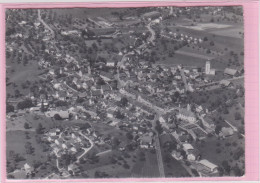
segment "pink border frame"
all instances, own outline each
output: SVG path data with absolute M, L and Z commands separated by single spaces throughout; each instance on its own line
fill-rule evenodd
M 0 45 L 1 57 L 0 68 L 1 104 L 2 109 L 0 118 L 2 122 L 1 125 L 1 150 L 2 160 L 1 166 L 2 170 L 1 175 L 1 182 L 61 182 L 84 182 L 121 181 L 135 182 L 160 181 L 238 181 L 254 181 L 259 180 L 259 110 L 259 103 L 258 105 L 259 97 L 259 84 L 258 45 L 258 26 L 259 18 L 258 14 L 259 10 L 259 2 L 250 0 L 246 1 L 227 1 L 197 2 L 185 2 L 181 1 L 173 2 L 107 2 L 70 3 L 20 3 L 0 4 L 0 23 L 1 30 L 0 34 L 1 38 Z M 110 7 L 114 7 L 118 8 L 123 7 L 137 7 L 160 6 L 237 6 L 243 6 L 244 10 L 245 54 L 245 90 L 246 88 L 245 97 L 246 102 L 245 105 L 245 131 L 246 135 L 245 142 L 246 147 L 245 152 L 245 157 L 246 161 L 245 168 L 245 176 L 241 177 L 224 177 L 182 178 L 131 178 L 109 179 L 79 179 L 51 180 L 6 180 L 6 135 L 5 130 L 6 126 L 5 121 L 5 95 L 6 97 L 5 79 L 5 9 L 10 8 L 61 8 L 84 7 L 93 8 Z

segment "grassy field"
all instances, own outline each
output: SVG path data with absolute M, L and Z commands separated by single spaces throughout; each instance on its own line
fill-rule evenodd
M 111 12 L 116 11 L 114 10 L 121 12 L 119 11 L 124 11 L 124 9 L 120 9 L 106 8 L 99 9 L 93 8 L 69 8 L 67 9 L 52 9 L 50 10 L 57 13 L 57 16 L 64 16 L 68 15 L 68 16 L 72 15 L 74 19 L 75 18 L 88 18 L 103 17 L 105 18 L 113 16 L 111 14 Z
M 242 99 L 241 97 L 241 101 L 237 100 L 236 99 L 237 103 L 232 106 L 233 107 L 228 108 L 229 112 L 229 114 L 223 114 L 223 118 L 229 122 L 234 126 L 238 128 L 243 128 L 244 126 L 243 122 L 244 120 L 245 112 L 244 108 L 241 103 L 242 103 Z M 241 119 L 237 119 L 236 121 L 235 117 L 235 113 L 239 113 L 241 115 Z
M 217 50 L 224 50 L 224 48 L 228 48 L 235 51 L 240 52 L 242 49 L 243 51 L 243 39 L 239 38 L 222 35 L 217 35 L 213 33 L 206 31 L 200 30 L 196 30 L 189 28 L 177 26 L 171 26 L 169 27 L 170 31 L 175 32 L 179 34 L 189 35 L 196 38 L 202 38 L 207 37 L 210 41 L 213 40 L 215 44 L 214 49 Z M 239 31 L 243 32 L 242 26 L 240 30 Z M 205 46 L 209 46 L 207 43 Z M 209 43 L 209 41 L 207 42 Z
M 152 153 L 148 151 L 145 151 L 145 161 L 137 161 L 134 165 L 132 169 L 132 176 L 135 177 L 159 177 L 159 172 L 157 160 L 156 155 L 155 153 Z
M 227 98 L 229 98 L 234 95 L 235 91 L 231 89 L 225 89 L 219 88 L 219 89 L 208 91 L 206 91 L 194 92 L 188 95 L 188 101 L 193 102 L 199 105 L 201 105 L 205 108 L 209 108 L 211 107 L 214 109 L 222 104 L 223 104 L 226 102 Z
M 14 63 L 7 59 L 6 66 L 6 77 L 10 79 L 9 80 L 7 84 L 11 82 L 15 83 L 17 86 L 18 87 L 13 87 L 13 85 L 8 85 L 6 89 L 9 94 L 13 95 L 15 90 L 17 89 L 19 90 L 21 94 L 28 94 L 28 89 L 23 89 L 21 85 L 21 84 L 26 82 L 27 80 L 30 81 L 30 82 L 39 80 L 38 75 L 43 72 L 40 70 L 38 70 L 38 64 L 36 61 L 28 62 L 30 63 L 25 66 L 21 63 L 21 64 Z
M 103 123 L 92 123 L 92 126 L 98 133 L 106 136 L 109 135 L 112 137 L 114 137 L 118 138 L 121 142 L 122 143 L 126 145 L 129 141 L 126 136 L 125 134 L 126 132 L 120 130 L 114 127 L 107 125 Z
M 207 60 L 211 60 L 212 64 L 212 68 L 219 70 L 223 70 L 227 67 L 236 68 L 241 68 L 244 62 L 244 58 L 242 54 L 243 50 L 243 39 L 241 38 L 227 36 L 219 34 L 219 35 L 211 33 L 210 31 L 204 30 L 195 30 L 190 28 L 184 27 L 172 26 L 168 26 L 169 30 L 176 33 L 191 36 L 194 38 L 199 38 L 204 39 L 204 37 L 207 37 L 208 41 L 205 41 L 196 45 L 192 44 L 179 48 L 180 41 L 171 41 L 167 38 L 164 42 L 166 47 L 162 44 L 162 39 L 166 38 L 160 38 L 161 40 L 156 42 L 157 47 L 151 49 L 156 52 L 159 59 L 156 59 L 157 62 L 162 64 L 169 65 L 182 64 L 188 66 L 195 66 L 204 67 Z M 169 51 L 172 50 L 176 53 L 171 57 L 169 57 Z M 235 60 L 231 53 L 238 54 L 237 61 Z M 243 31 L 241 26 L 237 26 L 235 30 Z M 175 50 L 177 46 L 178 50 Z M 158 28 L 163 28 L 162 26 Z M 220 28 L 216 30 L 221 30 Z
M 196 25 L 190 26 L 183 26 L 183 27 L 195 30 L 203 31 L 205 30 L 220 29 L 231 27 L 231 25 L 220 24 L 214 23 L 197 23 Z
M 163 161 L 165 176 L 168 177 L 190 177 L 189 173 L 186 170 L 181 164 L 182 163 L 178 161 L 173 158 L 170 153 L 171 153 L 168 148 L 167 143 L 163 141 L 162 136 L 161 136 L 160 140 L 161 150 Z M 173 137 L 170 139 L 176 143 L 177 143 L 174 139 Z
M 240 27 L 242 26 L 232 26 L 234 27 L 230 27 L 221 29 L 219 29 L 208 31 L 211 33 L 217 35 L 236 38 L 241 38 L 241 34 L 239 34 L 243 32 L 243 28 Z
M 35 130 L 38 126 L 40 122 L 46 131 L 50 129 L 58 126 L 63 127 L 73 126 L 79 124 L 83 124 L 87 122 L 88 121 L 78 120 L 62 120 L 62 121 L 51 119 L 53 118 L 49 118 L 44 115 L 28 114 L 23 115 L 25 116 L 18 117 L 15 119 L 11 121 L 12 120 L 8 120 L 7 123 L 6 128 L 7 126 L 7 131 L 21 130 L 26 131 L 35 131 Z M 24 123 L 27 122 L 31 128 L 29 130 L 25 130 L 24 127 Z
M 239 169 L 244 169 L 244 156 L 242 156 L 237 160 L 233 160 L 233 155 L 239 147 L 243 148 L 244 150 L 245 143 L 244 138 L 238 138 L 236 133 L 234 135 L 223 140 L 218 140 L 215 136 L 211 137 L 207 137 L 209 138 L 204 142 L 200 142 L 194 146 L 200 151 L 202 158 L 202 159 L 206 159 L 215 164 L 219 166 L 223 166 L 221 165 L 224 160 L 227 160 L 231 167 L 235 166 L 236 164 L 241 168 Z M 221 151 L 218 154 L 217 151 L 218 148 Z
M 27 163 L 31 165 L 35 161 L 39 161 L 43 162 L 47 161 L 47 153 L 43 151 L 43 147 L 37 141 L 36 143 L 35 137 L 36 133 L 35 132 L 27 131 L 29 138 L 28 140 L 26 137 L 26 135 L 24 131 L 10 131 L 6 133 L 7 145 L 6 144 L 7 160 L 10 160 L 9 151 L 14 151 L 15 153 L 19 153 L 21 156 L 25 158 L 25 161 L 22 161 L 18 163 L 17 168 L 21 168 L 25 163 Z M 26 153 L 25 144 L 26 142 L 30 142 L 31 143 L 33 148 L 34 148 L 34 153 L 32 154 L 28 154 Z

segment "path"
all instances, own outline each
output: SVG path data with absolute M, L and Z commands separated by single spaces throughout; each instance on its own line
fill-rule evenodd
M 153 43 L 153 42 L 155 38 L 155 32 L 151 27 L 152 22 L 150 22 L 147 26 L 148 29 L 151 33 L 151 37 L 147 40 L 152 43 Z
M 83 148 L 84 151 L 83 154 L 81 154 L 78 158 L 77 156 L 77 161 L 78 163 L 80 159 L 92 149 L 94 145 L 93 141 L 83 134 L 81 133 L 83 132 L 79 132 L 80 135 L 87 139 L 90 143 L 91 144 L 90 147 L 87 148 Z
M 96 156 L 98 156 L 111 152 L 113 150 L 109 149 L 111 150 L 107 150 L 96 154 Z
M 38 19 L 44 26 L 45 27 L 49 30 L 50 30 L 51 33 L 53 38 L 55 37 L 54 31 L 52 29 L 49 25 L 45 23 L 43 19 L 42 20 L 41 16 L 40 12 L 41 14 L 40 9 L 38 9 Z
M 157 159 L 159 171 L 160 177 L 165 177 L 164 167 L 163 162 L 161 151 L 161 147 L 159 139 L 159 135 L 157 131 L 155 129 L 156 122 L 159 118 L 159 114 L 157 113 L 155 116 L 152 124 L 155 132 L 156 132 L 155 141 L 155 147 Z
M 236 127 L 231 124 L 231 123 L 226 120 L 224 120 L 233 130 L 237 132 L 238 131 Z

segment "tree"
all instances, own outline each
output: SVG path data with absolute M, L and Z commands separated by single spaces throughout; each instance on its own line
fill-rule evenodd
M 217 125 L 215 128 L 215 133 L 218 135 L 222 128 L 222 126 L 221 125 Z
M 97 85 L 105 85 L 106 84 L 104 80 L 101 78 L 100 77 L 97 81 Z
M 58 114 L 56 114 L 53 116 L 55 120 L 62 120 L 61 116 Z
M 126 107 L 128 103 L 128 99 L 125 97 L 123 97 L 120 101 L 120 106 L 122 107 Z
M 129 151 L 133 151 L 135 149 L 133 144 L 129 144 L 125 146 L 126 150 Z
M 123 166 L 125 169 L 129 169 L 131 167 L 126 163 L 125 162 Z
M 30 142 L 26 142 L 25 147 L 27 155 L 28 154 L 32 154 L 34 152 L 34 148 L 33 148 L 31 143 Z
M 98 48 L 95 42 L 92 44 L 92 48 L 96 51 L 98 50 Z
M 61 164 L 65 166 L 67 166 L 76 161 L 77 159 L 75 155 L 69 154 L 63 154 L 60 159 Z
M 118 147 L 120 143 L 119 139 L 116 137 L 113 138 L 111 144 L 112 142 L 112 148 L 114 148 L 114 149 Z
M 63 106 L 67 106 L 69 104 L 65 101 L 62 101 L 60 100 L 58 101 L 54 104 L 58 107 Z
M 210 44 L 210 46 L 214 46 L 215 45 L 213 41 L 211 41 Z
M 160 135 L 163 131 L 162 125 L 161 125 L 159 121 L 156 121 L 156 125 L 155 128 Z
M 31 128 L 30 127 L 28 123 L 26 121 L 24 124 L 24 128 L 27 129 Z
M 231 169 L 231 168 L 229 164 L 225 159 L 222 163 L 223 168 L 227 174 L 229 174 Z
M 23 109 L 33 107 L 33 104 L 31 99 L 26 99 L 23 101 L 18 103 L 17 106 L 18 109 Z
M 16 89 L 15 92 L 15 94 L 14 94 L 16 98 L 20 96 L 21 95 L 20 91 Z
M 172 50 L 170 51 L 169 51 L 168 55 L 169 57 L 173 57 L 174 53 L 174 51 Z
M 223 176 L 224 172 L 224 169 L 222 167 L 218 167 L 218 171 L 220 176 Z
M 244 149 L 240 147 L 239 147 L 234 154 L 233 157 L 234 160 L 238 160 L 240 157 L 244 155 Z
M 85 129 L 91 128 L 91 125 L 88 123 L 84 123 L 81 127 L 80 129 L 83 130 L 87 130 Z
M 32 165 L 34 169 L 36 169 L 42 165 L 42 163 L 43 162 L 34 160 Z
M 14 106 L 9 104 L 6 104 L 6 113 L 13 112 L 14 112 Z
M 145 161 L 145 153 L 141 151 L 141 152 L 138 153 L 138 158 L 139 156 L 140 161 Z
M 238 112 L 237 112 L 234 114 L 235 120 L 240 120 L 242 118 L 240 113 Z
M 116 117 L 114 118 L 120 119 L 124 119 L 125 115 L 124 117 L 124 113 L 123 115 L 119 110 L 116 111 L 112 114 Z
M 36 129 L 36 133 L 39 134 L 43 134 L 43 131 L 44 129 L 41 123 L 39 123 L 37 128 Z
M 232 171 L 234 172 L 235 176 L 243 176 L 244 174 L 242 170 L 236 165 L 237 166 L 232 167 Z
M 40 110 L 42 111 L 40 112 L 45 112 L 45 109 L 43 101 L 42 101 Z
M 133 140 L 133 136 L 131 132 L 127 132 L 126 135 L 126 136 L 129 140 Z

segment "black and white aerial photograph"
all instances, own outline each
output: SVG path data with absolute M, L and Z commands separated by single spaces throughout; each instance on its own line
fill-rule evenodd
M 245 148 L 244 115 L 245 108 L 244 71 L 244 27 L 242 6 L 202 6 L 180 7 L 99 8 L 13 9 L 6 9 L 5 15 L 6 25 L 6 173 L 7 179 L 89 179 L 112 178 L 164 178 L 197 177 L 242 177 L 245 173 Z

